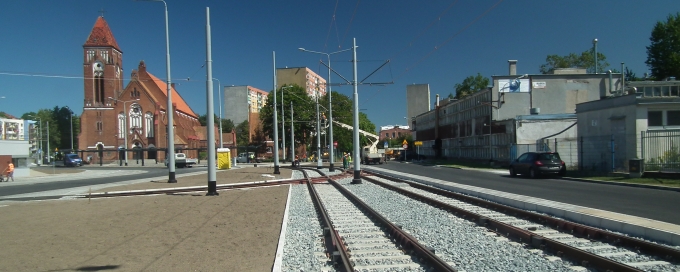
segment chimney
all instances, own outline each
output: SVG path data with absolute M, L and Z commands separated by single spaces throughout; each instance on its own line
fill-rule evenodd
M 436 103 L 435 108 L 438 108 L 439 106 L 439 94 L 436 94 Z
M 509 68 L 509 75 L 516 75 L 516 68 L 517 60 L 508 60 Z

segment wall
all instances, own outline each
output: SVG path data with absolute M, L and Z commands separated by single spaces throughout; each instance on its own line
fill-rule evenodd
M 224 108 L 223 106 L 224 113 L 223 118 L 232 120 L 235 126 L 236 126 L 244 121 L 248 120 L 248 106 L 249 108 L 248 99 L 249 94 L 246 86 L 225 86 L 223 95 L 224 99 Z
M 586 74 L 582 75 L 574 74 L 560 74 L 558 75 L 529 75 L 528 80 L 522 84 L 529 83 L 529 92 L 503 93 L 499 96 L 498 90 L 505 87 L 499 85 L 499 79 L 501 81 L 515 78 L 517 76 L 494 76 L 493 98 L 495 107 L 500 103 L 500 107 L 494 114 L 494 120 L 501 120 L 510 119 L 520 115 L 530 115 L 530 108 L 540 108 L 540 114 L 552 114 L 575 113 L 576 109 L 576 104 L 585 102 L 598 100 L 609 93 L 609 76 L 606 74 Z M 620 78 L 615 75 L 613 89 L 620 89 Z
M 406 98 L 407 102 L 406 109 L 406 115 L 407 119 L 409 119 L 430 111 L 430 93 L 429 84 L 414 84 L 406 86 Z
M 30 145 L 28 141 L 12 140 L 0 140 L 0 155 L 11 156 L 15 166 L 15 171 L 14 176 L 16 177 L 29 176 L 30 173 L 28 156 L 29 152 Z M 6 166 L 6 161 L 1 163 Z M 1 172 L 4 168 L 2 166 Z

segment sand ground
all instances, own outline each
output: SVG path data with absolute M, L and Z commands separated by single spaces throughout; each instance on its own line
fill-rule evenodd
M 0 271 L 272 271 L 288 190 L 288 185 L 265 188 L 219 191 L 220 196 L 206 197 L 205 193 L 92 199 L 58 200 L 23 202 L 0 202 Z M 217 184 L 271 180 L 272 169 L 265 167 L 249 167 L 217 172 Z M 109 188 L 100 191 L 113 191 L 195 186 L 207 186 L 207 174 L 178 178 L 178 183 L 171 184 L 161 180 Z M 292 172 L 288 169 L 281 169 L 282 173 L 274 178 L 290 178 Z

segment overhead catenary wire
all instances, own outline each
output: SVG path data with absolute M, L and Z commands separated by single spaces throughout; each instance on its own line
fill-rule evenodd
M 499 0 L 481 14 L 475 18 L 454 34 L 443 42 L 434 46 L 430 51 L 419 59 L 413 64 L 409 66 L 396 77 L 393 81 L 397 81 L 403 76 L 417 66 L 423 61 L 431 56 L 435 52 L 440 49 L 448 43 L 454 38 L 459 35 L 466 30 L 480 19 L 482 18 L 492 10 L 505 0 Z M 373 95 L 368 98 L 369 101 L 375 97 L 382 89 L 378 89 Z M 431 23 L 432 24 L 439 19 L 437 19 Z M 410 48 L 410 42 L 408 46 Z M 420 34 L 416 38 L 420 36 Z M 400 53 L 396 55 L 402 54 Z

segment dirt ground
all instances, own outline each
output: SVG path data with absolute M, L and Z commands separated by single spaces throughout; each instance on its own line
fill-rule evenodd
M 219 196 L 209 197 L 202 194 L 168 195 L 95 199 L 59 200 L 24 202 L 0 202 L 0 271 L 271 271 L 274 261 L 289 186 L 272 187 L 242 190 L 219 191 Z M 218 184 L 275 179 L 261 176 L 273 173 L 271 169 L 251 167 L 217 172 Z M 178 183 L 148 182 L 105 189 L 105 191 L 148 189 L 207 185 L 207 173 L 195 176 L 178 178 Z M 290 178 L 290 169 L 281 169 L 282 175 L 275 178 Z

